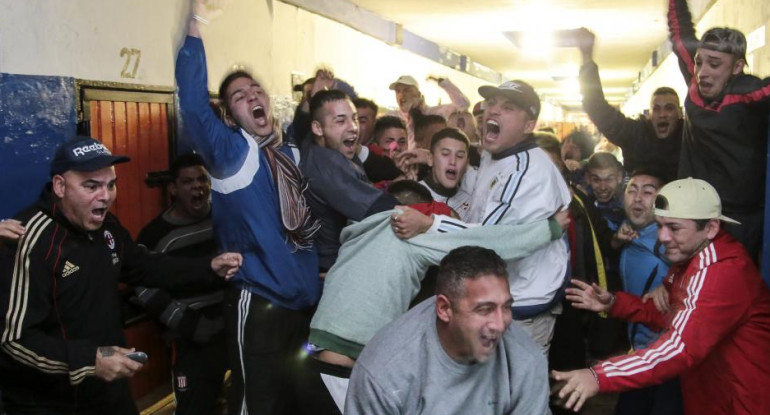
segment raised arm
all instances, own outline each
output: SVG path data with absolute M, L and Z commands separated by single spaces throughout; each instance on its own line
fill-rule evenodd
M 576 32 L 579 37 L 577 41 L 581 52 L 582 60 L 579 76 L 580 86 L 583 97 L 582 105 L 584 110 L 603 135 L 611 142 L 621 147 L 629 145 L 635 141 L 641 139 L 644 131 L 640 120 L 635 120 L 627 117 L 608 103 L 604 95 L 599 73 L 598 66 L 593 59 L 593 53 L 595 42 L 594 34 L 583 28 Z
M 668 21 L 670 37 L 672 43 L 673 51 L 678 58 L 680 69 L 688 86 L 694 75 L 694 58 L 698 43 L 698 40 L 695 35 L 695 29 L 692 21 L 692 17 L 687 4 L 687 0 L 669 0 L 669 4 L 667 17 Z

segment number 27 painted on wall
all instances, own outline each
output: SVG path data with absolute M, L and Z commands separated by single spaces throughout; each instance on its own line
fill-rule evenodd
M 125 62 L 121 71 L 120 76 L 123 78 L 128 78 L 135 79 L 137 71 L 140 63 L 141 51 L 137 49 L 123 47 L 120 53 L 120 57 L 125 57 Z M 130 71 L 129 68 L 133 58 L 133 67 Z

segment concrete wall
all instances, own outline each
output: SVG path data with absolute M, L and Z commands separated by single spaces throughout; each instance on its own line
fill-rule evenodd
M 0 0 L 0 100 L 0 167 L 12 173 L 0 179 L 0 217 L 6 217 L 33 201 L 47 178 L 47 166 L 57 145 L 75 133 L 75 79 L 123 83 L 131 85 L 173 87 L 175 55 L 186 29 L 190 3 L 186 0 L 134 0 L 129 2 L 114 0 Z M 319 65 L 329 66 L 341 78 L 354 85 L 361 96 L 372 98 L 382 105 L 393 108 L 396 104 L 388 85 L 401 74 L 409 73 L 419 81 L 429 104 L 447 102 L 448 98 L 438 86 L 425 80 L 427 75 L 435 74 L 451 78 L 474 102 L 480 98 L 475 90 L 486 82 L 372 38 L 341 24 L 278 1 L 266 0 L 232 0 L 222 16 L 203 29 L 204 42 L 207 48 L 211 91 L 216 90 L 219 82 L 235 65 L 246 67 L 258 75 L 274 97 L 275 107 L 285 116 L 291 114 L 291 73 L 299 73 L 304 78 L 312 75 Z

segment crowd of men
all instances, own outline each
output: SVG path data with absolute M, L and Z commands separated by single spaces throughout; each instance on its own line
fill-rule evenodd
M 0 357 L 2 401 L 7 414 L 137 414 L 127 383 L 148 357 L 128 347 L 122 332 L 118 281 L 136 287 L 133 300 L 165 325 L 164 336 L 174 353 L 172 382 L 178 414 L 216 414 L 225 371 L 232 371 L 226 400 L 229 414 L 350 414 L 443 413 L 538 414 L 578 411 L 598 392 L 618 392 L 617 414 L 770 414 L 770 294 L 756 268 L 763 218 L 770 82 L 744 73 L 746 38 L 737 30 L 715 27 L 696 39 L 686 0 L 670 0 L 668 17 L 672 43 L 688 88 L 683 114 L 675 89 L 661 86 L 651 96 L 649 117 L 629 118 L 607 103 L 593 56 L 594 35 L 585 29 L 575 32 L 583 60 L 580 75 L 584 110 L 607 140 L 622 149 L 623 163 L 613 153 L 594 151 L 579 130 L 563 139 L 537 128 L 541 107 L 537 91 L 523 80 L 479 87 L 483 101 L 474 106 L 447 78 L 432 77 L 450 96 L 452 104 L 428 107 L 413 76 L 403 75 L 391 83 L 399 108 L 386 114 L 326 69 L 305 82 L 292 125 L 284 132 L 271 113 L 271 97 L 256 77 L 242 70 L 229 74 L 220 84 L 221 113 L 210 108 L 205 51 L 199 28 L 218 13 L 197 0 L 175 66 L 184 131 L 197 151 L 174 160 L 167 181 L 173 205 L 144 227 L 135 242 L 109 210 L 116 196 L 115 164 L 129 162 L 90 137 L 76 137 L 62 144 L 52 159 L 49 182 L 35 205 L 0 223 Z

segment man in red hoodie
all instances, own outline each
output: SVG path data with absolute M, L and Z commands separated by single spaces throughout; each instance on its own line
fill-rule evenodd
M 770 353 L 770 293 L 743 246 L 722 229 L 722 222 L 737 223 L 722 214 L 721 201 L 715 189 L 703 180 L 689 178 L 672 182 L 662 188 L 655 202 L 659 242 L 665 246 L 665 255 L 672 265 L 663 283 L 669 294 L 672 312 L 664 313 L 658 312 L 652 301 L 644 302 L 639 298 L 626 293 L 611 293 L 598 287 L 573 280 L 578 288 L 567 289 L 567 297 L 575 307 L 601 312 L 607 312 L 613 317 L 640 323 L 663 330 L 661 337 L 647 348 L 601 362 L 591 368 L 568 372 L 552 372 L 554 380 L 566 382 L 557 393 L 567 408 L 580 409 L 586 400 L 600 392 L 616 392 L 653 385 L 680 375 L 686 414 L 770 414 Z

